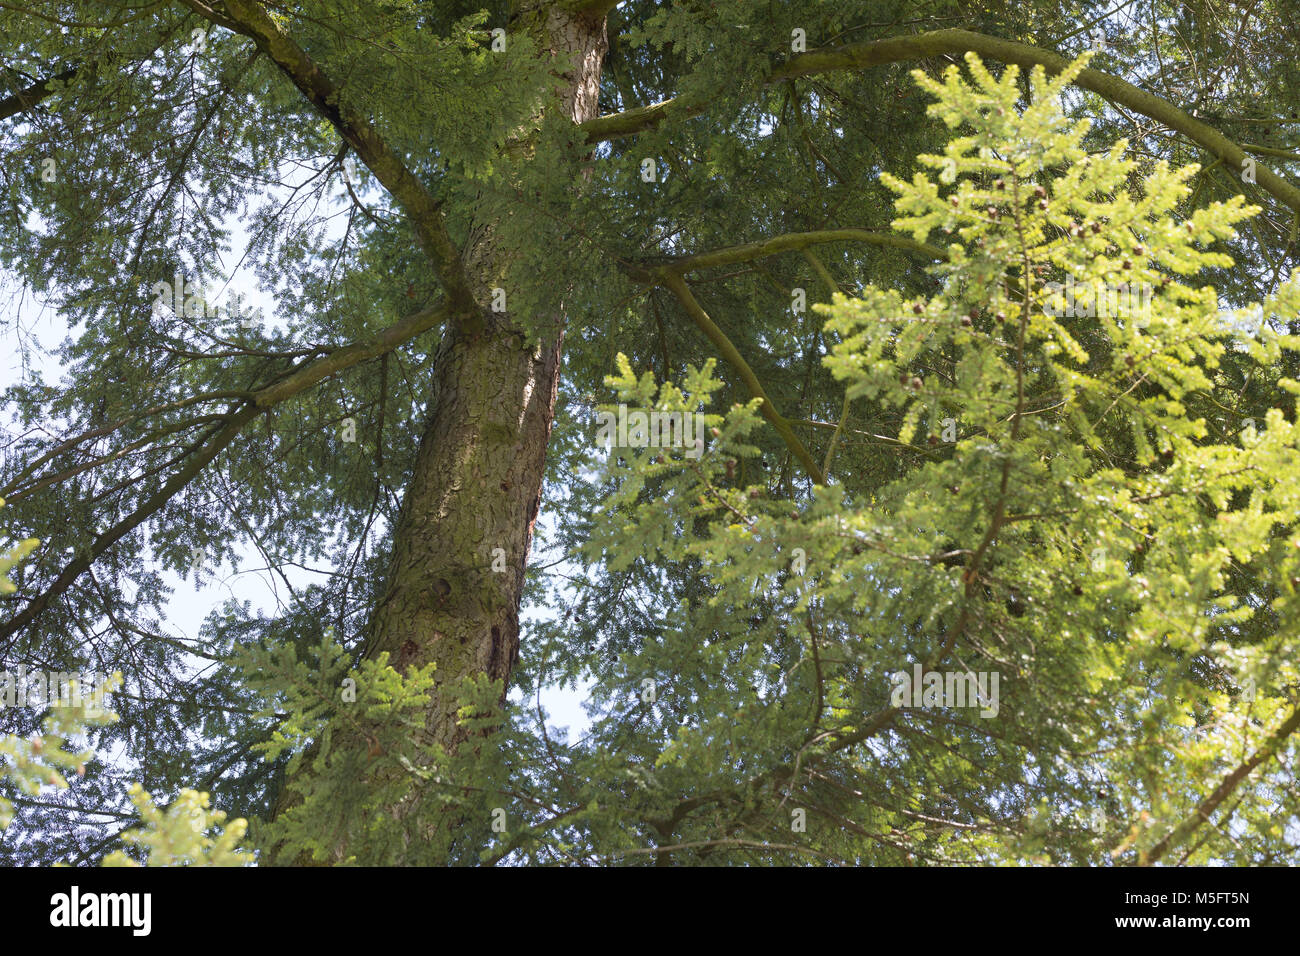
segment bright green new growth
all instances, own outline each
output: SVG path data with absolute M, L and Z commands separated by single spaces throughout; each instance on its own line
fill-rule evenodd
M 929 110 L 958 133 L 941 156 L 919 157 L 939 175 L 881 179 L 899 194 L 897 227 L 926 243 L 937 230 L 952 237 L 938 292 L 918 302 L 877 286 L 818 308 L 839 340 L 825 363 L 846 386 L 855 421 L 896 420 L 893 448 L 919 453 L 922 462 L 864 499 L 821 488 L 814 507 L 801 515 L 729 480 L 754 409 L 733 409 L 700 463 L 650 450 L 609 462 L 617 487 L 589 550 L 615 570 L 637 560 L 699 563 L 709 606 L 682 609 L 635 661 L 699 716 L 677 726 L 666 720 L 637 740 L 656 765 L 655 784 L 733 811 L 682 825 L 673 842 L 726 842 L 862 862 L 1228 861 L 1295 858 L 1296 806 L 1285 771 L 1296 759 L 1294 700 L 1286 689 L 1297 683 L 1300 475 L 1296 428 L 1277 407 L 1261 422 L 1233 420 L 1226 367 L 1265 378 L 1293 397 L 1298 385 L 1283 373 L 1300 340 L 1277 329 L 1300 313 L 1300 276 L 1259 307 L 1223 312 L 1214 290 L 1191 281 L 1204 268 L 1232 265 L 1208 246 L 1256 211 L 1239 197 L 1175 218 L 1196 167 L 1139 169 L 1122 140 L 1101 157 L 1083 151 L 1088 124 L 1066 119 L 1058 99 L 1085 59 L 1049 82 L 1040 68 L 1030 77 L 1031 102 L 1022 108 L 1016 67 L 995 80 L 970 53 L 971 84 L 950 66 L 942 82 L 913 74 L 938 101 Z M 894 707 L 890 674 L 924 670 L 1000 674 L 997 710 Z M 1150 310 L 1107 315 L 1091 297 L 1117 285 L 1151 286 Z M 625 401 L 651 405 L 654 385 L 624 368 L 614 383 Z M 1070 278 L 1092 317 L 1066 317 L 1059 285 Z M 704 397 L 719 384 L 705 371 L 687 390 Z M 791 828 L 791 810 L 810 807 L 806 834 Z M 750 685 L 752 704 L 734 710 L 734 688 Z M 1239 785 L 1210 796 L 1231 773 Z
M 254 853 L 237 849 L 247 830 L 247 821 L 240 819 L 225 823 L 226 813 L 209 809 L 209 795 L 185 787 L 166 808 L 157 806 L 151 796 L 138 784 L 133 784 L 128 792 L 140 818 L 141 829 L 124 831 L 121 838 L 129 845 L 143 849 L 147 866 L 205 865 L 210 866 L 241 866 L 253 863 Z M 65 791 L 69 786 L 66 774 L 81 774 L 95 751 L 76 745 L 76 740 L 85 736 L 88 728 L 117 720 L 116 715 L 94 710 L 92 702 L 119 688 L 122 676 L 116 673 L 92 694 L 86 694 L 87 704 L 53 707 L 44 722 L 42 734 L 29 740 L 11 734 L 0 738 L 0 759 L 0 778 L 10 781 L 23 795 L 36 796 L 45 785 Z M 118 850 L 104 858 L 103 866 L 140 866 L 126 853 Z M 11 802 L 0 796 L 0 831 L 6 828 L 14 815 Z
M 491 810 L 505 801 L 506 794 L 494 788 L 501 775 L 500 760 L 493 749 L 464 747 L 452 756 L 428 737 L 425 725 L 430 693 L 435 684 L 433 663 L 401 675 L 388 662 L 388 653 L 354 662 L 329 629 L 306 660 L 292 646 L 243 648 L 233 659 L 250 686 L 264 697 L 260 715 L 278 722 L 270 740 L 255 747 L 269 762 L 292 752 L 286 771 L 291 782 L 277 817 L 254 834 L 258 845 L 282 862 L 378 865 L 386 864 L 433 865 L 446 858 L 450 845 L 463 837 L 458 821 L 470 816 L 486 829 Z M 500 686 L 484 678 L 444 690 L 458 695 L 460 724 L 486 736 L 500 724 Z M 313 763 L 314 774 L 295 774 L 304 760 Z M 335 854 L 334 846 L 347 846 L 347 856 Z
M 253 863 L 254 853 L 237 849 L 247 830 L 247 821 L 240 819 L 225 823 L 226 813 L 209 809 L 209 795 L 185 787 L 166 808 L 157 806 L 151 796 L 138 784 L 133 784 L 128 792 L 140 818 L 141 829 L 124 831 L 121 838 L 129 845 L 143 849 L 147 866 L 205 865 L 210 866 L 241 866 Z M 69 788 L 67 774 L 81 775 L 95 751 L 76 745 L 91 727 L 116 721 L 116 715 L 95 710 L 92 703 L 119 688 L 122 675 L 115 674 L 92 693 L 85 695 L 86 704 L 52 707 L 39 736 L 29 740 L 12 734 L 0 738 L 0 779 L 9 780 L 23 795 L 36 796 L 46 785 L 63 791 Z M 106 856 L 103 866 L 139 866 L 137 862 L 120 850 Z M 0 796 L 0 830 L 5 829 L 13 818 L 12 802 Z
M 4 552 L 0 552 L 0 595 L 13 593 L 16 589 L 14 585 L 8 578 L 8 573 L 15 565 L 39 546 L 39 540 L 34 538 L 21 541 Z M 4 506 L 4 500 L 0 498 L 0 507 Z
M 1095 840 L 1079 838 L 1079 848 L 1142 849 L 1196 811 L 1193 799 L 1242 762 L 1290 713 L 1282 690 L 1296 680 L 1296 586 L 1300 541 L 1293 527 L 1300 500 L 1296 429 L 1276 408 L 1257 429 L 1231 422 L 1213 438 L 1207 418 L 1223 363 L 1247 361 L 1293 396 L 1297 383 L 1276 373 L 1283 350 L 1296 351 L 1300 341 L 1261 322 L 1256 337 L 1227 331 L 1254 311 L 1222 314 L 1214 290 L 1180 282 L 1208 266 L 1231 266 L 1228 257 L 1203 249 L 1257 209 L 1235 197 L 1176 222 L 1172 212 L 1196 166 L 1172 172 L 1160 162 L 1139 183 L 1123 140 L 1098 159 L 1080 148 L 1088 124 L 1064 125 L 1057 98 L 1085 60 L 1049 83 L 1035 70 L 1033 103 L 1021 114 L 1014 66 L 996 82 L 970 54 L 971 87 L 950 67 L 942 83 L 913 74 L 940 101 L 929 109 L 950 127 L 974 128 L 924 163 L 961 177 L 948 196 L 922 174 L 909 184 L 882 177 L 899 195 L 897 224 L 924 242 L 935 228 L 955 232 L 943 292 L 914 311 L 895 294 L 877 289 L 828 309 L 829 328 L 845 337 L 826 362 L 856 395 L 905 409 L 901 443 L 948 417 L 959 421 L 961 438 L 952 449 L 883 493 L 872 511 L 846 521 L 869 541 L 883 542 L 881 506 L 889 513 L 887 538 L 895 554 L 933 552 L 938 528 L 964 552 L 929 613 L 944 647 L 970 646 L 1002 673 L 1013 724 L 1041 734 L 1034 776 L 1054 782 L 1036 802 L 1030 833 L 1067 826 L 1098 804 L 1075 794 L 1096 781 L 1109 796 Z M 1067 275 L 1079 290 L 1148 283 L 1155 291 L 1149 314 L 1067 320 L 1044 280 Z M 1279 810 L 1267 784 L 1241 792 L 1237 814 L 1262 821 Z M 1294 277 L 1262 308 L 1265 319 L 1293 319 L 1300 310 L 1300 285 Z M 886 562 L 902 596 L 922 587 L 934 570 L 896 558 Z M 1199 847 L 1192 861 L 1251 855 L 1230 837 L 1213 833 Z M 1023 615 L 999 620 L 984 614 L 983 588 L 1013 596 Z M 1225 592 L 1235 567 L 1253 570 L 1265 591 L 1243 597 Z M 1270 618 L 1265 639 L 1243 645 L 1238 639 L 1260 617 Z M 1253 838 L 1286 839 L 1276 818 Z
M 186 788 L 165 808 L 159 808 L 139 784 L 133 784 L 129 793 L 143 826 L 141 830 L 124 832 L 123 841 L 144 849 L 148 866 L 198 865 L 237 866 L 251 864 L 254 854 L 236 849 L 247 828 L 246 820 L 236 820 L 222 828 L 226 813 L 209 809 L 209 795 Z M 0 780 L 7 780 L 24 795 L 35 796 L 46 786 L 68 790 L 67 774 L 83 775 L 94 750 L 76 745 L 90 727 L 111 723 L 118 718 L 95 705 L 121 686 L 121 673 L 114 673 L 103 685 L 84 694 L 74 685 L 66 696 L 77 704 L 51 707 L 40 735 L 29 740 L 15 735 L 0 736 Z M 40 543 L 29 538 L 0 556 L 0 594 L 14 590 L 7 573 Z M 138 866 L 127 854 L 117 850 L 104 859 L 103 866 Z M 13 817 L 13 803 L 0 795 L 0 831 L 7 828 Z
M 244 866 L 254 863 L 254 853 L 238 849 L 247 829 L 247 821 L 239 818 L 225 825 L 226 813 L 209 809 L 209 795 L 186 788 L 165 809 L 157 806 L 151 796 L 137 783 L 129 791 L 144 829 L 123 833 L 123 842 L 146 849 L 148 866 Z M 103 866 L 138 866 L 136 862 L 120 850 L 105 857 Z

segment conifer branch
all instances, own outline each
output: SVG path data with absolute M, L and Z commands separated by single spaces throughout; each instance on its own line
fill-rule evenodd
M 763 400 L 761 411 L 803 465 L 807 474 L 818 484 L 826 484 L 825 469 L 819 465 L 792 429 L 789 421 L 779 413 L 754 372 L 727 336 L 705 312 L 683 281 L 683 274 L 695 270 L 749 261 L 787 251 L 804 250 L 816 244 L 840 241 L 860 241 L 920 254 L 938 260 L 947 259 L 947 253 L 942 249 L 896 235 L 857 228 L 844 228 L 786 234 L 768 239 L 658 263 L 651 268 L 633 266 L 629 270 L 637 279 L 663 285 L 671 290 L 695 323 L 715 345 L 728 363 L 739 375 L 752 395 Z
M 0 122 L 33 108 L 79 76 L 93 79 L 102 66 L 112 66 L 123 60 L 119 54 L 109 54 L 104 60 L 74 65 L 56 74 L 47 77 L 0 101 Z M 174 31 L 169 30 L 162 35 L 150 52 L 137 60 L 145 60 L 152 56 L 171 36 Z M 102 29 L 130 22 L 124 19 L 117 24 L 101 24 Z M 84 27 L 91 24 L 78 23 Z
M 773 426 L 804 467 L 806 472 L 816 485 L 826 485 L 826 480 L 822 469 L 791 428 L 789 423 L 778 411 L 755 374 L 731 341 L 701 307 L 678 272 L 667 270 L 659 274 L 661 281 L 676 296 L 688 315 L 714 344 L 727 362 L 737 372 L 752 395 L 762 400 L 761 412 Z
M 0 641 L 8 638 L 32 622 L 56 598 L 68 590 L 100 555 L 159 511 L 201 473 L 203 469 L 237 438 L 248 424 L 267 409 L 306 390 L 326 378 L 348 368 L 391 351 L 417 335 L 434 327 L 449 316 L 449 308 L 442 304 L 407 317 L 369 339 L 343 347 L 302 366 L 283 378 L 253 392 L 249 399 L 234 405 L 197 445 L 192 456 L 166 483 L 128 515 L 93 540 L 58 576 L 45 591 L 31 600 L 21 612 L 0 627 Z
M 942 55 L 961 55 L 971 50 L 983 57 L 1026 68 L 1042 65 L 1050 76 L 1064 71 L 1071 61 L 1061 54 L 1026 44 L 959 29 L 949 29 L 801 53 L 780 64 L 767 79 L 769 83 L 828 72 L 859 70 L 869 67 Z M 1213 127 L 1193 117 L 1165 99 L 1145 91 L 1113 75 L 1089 67 L 1078 74 L 1075 84 L 1174 129 L 1239 171 L 1243 168 L 1248 152 Z M 705 96 L 680 96 L 654 104 L 596 118 L 581 124 L 589 144 L 631 135 L 668 119 L 695 115 L 709 107 Z M 1300 212 L 1300 189 L 1260 165 L 1255 172 L 1258 185 L 1290 207 Z
M 1277 730 L 1266 739 L 1263 745 L 1225 777 L 1210 795 L 1204 799 L 1188 817 L 1149 850 L 1139 854 L 1138 866 L 1149 866 L 1159 861 L 1170 850 L 1182 843 L 1210 818 L 1211 814 L 1233 793 L 1254 769 L 1277 753 L 1286 739 L 1300 728 L 1300 709 L 1296 709 Z
M 0 121 L 4 120 L 32 108 L 51 95 L 64 84 L 76 77 L 81 70 L 81 67 L 73 67 L 42 80 L 0 101 Z
M 634 277 L 646 281 L 654 281 L 654 277 L 670 273 L 680 275 L 697 270 L 749 261 L 789 251 L 800 251 L 818 244 L 846 241 L 857 241 L 914 253 L 936 260 L 947 260 L 947 252 L 939 248 L 890 233 L 858 228 L 840 228 L 785 234 L 767 239 L 693 255 L 657 261 L 640 270 L 634 265 L 630 270 Z
M 423 249 L 433 263 L 445 291 L 453 319 L 470 334 L 481 329 L 484 323 L 462 263 L 461 252 L 447 231 L 441 205 L 367 120 L 341 104 L 338 88 L 301 47 L 270 18 L 260 4 L 243 0 L 225 0 L 226 18 L 218 18 L 210 8 L 197 0 L 183 0 L 191 9 L 252 39 L 277 65 L 321 116 L 325 117 L 408 214 Z

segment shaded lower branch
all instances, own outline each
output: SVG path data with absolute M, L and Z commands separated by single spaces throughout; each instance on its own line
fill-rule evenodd
M 40 81 L 0 101 L 0 121 L 4 120 L 32 108 L 76 76 L 80 72 L 81 67 L 73 67 Z
M 679 275 L 701 269 L 750 261 L 784 252 L 803 250 L 818 244 L 853 241 L 902 250 L 937 260 L 947 260 L 947 252 L 937 247 L 890 233 L 853 227 L 789 233 L 767 239 L 698 254 L 649 263 L 639 271 L 633 266 L 629 271 L 641 281 L 654 281 L 655 277 L 671 273 Z

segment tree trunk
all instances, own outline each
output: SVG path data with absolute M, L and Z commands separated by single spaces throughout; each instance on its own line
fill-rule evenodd
M 519 651 L 519 610 L 534 525 L 538 512 L 560 370 L 561 316 L 542 321 L 542 342 L 530 347 L 509 312 L 492 313 L 492 291 L 509 250 L 497 249 L 492 221 L 473 222 L 464 260 L 485 320 L 483 330 L 471 333 L 450 325 L 435 357 L 434 384 L 415 466 L 394 532 L 392 560 L 385 591 L 374 612 L 365 649 L 366 658 L 387 651 L 395 670 L 435 663 L 435 685 L 426 722 L 427 740 L 455 753 L 470 735 L 456 723 L 454 690 L 464 678 L 482 675 L 501 682 L 502 701 Z M 564 110 L 576 123 L 597 116 L 598 84 L 607 43 L 604 12 L 575 13 L 552 4 L 527 1 L 513 5 L 510 34 L 528 33 L 552 60 L 574 53 L 573 69 L 555 73 L 556 90 L 539 108 Z M 363 740 L 336 738 L 334 748 L 364 748 Z M 277 814 L 298 801 L 282 795 Z
M 478 673 L 506 683 L 518 654 L 518 612 L 532 532 L 540 503 L 542 478 L 558 383 L 561 329 L 549 329 L 550 340 L 528 349 L 508 318 L 474 338 L 449 330 L 435 359 L 435 384 L 413 474 L 394 533 L 394 550 L 387 590 L 374 613 L 366 657 L 386 651 L 398 672 L 435 661 L 438 687 Z M 451 696 L 435 693 L 428 724 L 432 740 L 453 752 L 464 737 L 455 724 Z

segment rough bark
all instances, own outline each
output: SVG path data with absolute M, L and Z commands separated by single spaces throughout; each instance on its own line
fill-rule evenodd
M 374 613 L 367 657 L 386 650 L 397 671 L 435 661 L 438 687 L 481 672 L 506 684 L 518 654 L 518 609 L 524 581 L 524 570 L 541 496 L 541 485 L 559 375 L 559 329 L 552 330 L 550 340 L 529 349 L 508 320 L 493 323 L 482 335 L 468 336 L 453 328 L 445 336 L 436 359 L 435 392 L 428 407 L 427 422 L 394 537 L 394 552 L 387 590 Z M 465 737 L 456 725 L 449 695 L 436 694 L 427 724 L 433 740 L 453 752 Z M 504 571 L 493 571 L 494 555 L 504 556 Z
M 477 222 L 471 231 L 474 241 L 464 257 L 475 294 L 487 317 L 479 335 L 452 326 L 445 335 L 435 362 L 434 387 L 414 472 L 395 533 L 392 569 L 386 593 L 375 611 L 366 655 L 388 651 L 396 669 L 436 662 L 439 686 L 482 672 L 506 685 L 519 652 L 518 614 L 533 529 L 540 505 L 547 444 L 551 430 L 560 369 L 561 316 L 548 318 L 540 345 L 530 346 L 510 313 L 491 313 L 491 289 L 501 271 L 492 222 Z M 551 107 L 563 110 L 576 124 L 596 116 L 601 61 L 607 45 L 603 15 L 568 11 L 558 4 L 520 3 L 511 27 L 539 38 L 552 59 L 574 58 L 572 69 L 555 73 L 557 86 Z M 434 740 L 453 752 L 463 739 L 445 694 L 436 696 L 428 725 Z M 491 570 L 498 547 L 504 554 L 505 572 Z
M 512 314 L 491 312 L 492 292 L 510 250 L 499 248 L 492 221 L 474 222 L 461 260 L 483 321 L 449 323 L 436 355 L 432 389 L 414 469 L 394 532 L 392 561 L 384 592 L 371 619 L 365 650 L 367 658 L 387 651 L 396 670 L 436 663 L 436 683 L 426 721 L 427 739 L 454 754 L 470 735 L 456 720 L 454 689 L 466 677 L 485 674 L 500 683 L 503 700 L 519 650 L 519 610 L 533 530 L 540 506 L 546 454 L 558 386 L 563 322 L 560 315 L 543 318 L 541 341 L 530 345 Z M 596 116 L 601 62 L 607 46 L 604 14 L 533 1 L 516 4 L 509 32 L 527 32 L 556 63 L 556 87 L 541 108 L 563 110 L 576 124 Z M 333 745 L 355 751 L 366 746 L 363 740 L 343 738 Z M 282 797 L 277 814 L 297 800 Z M 573 67 L 564 70 L 565 57 L 573 55 Z

